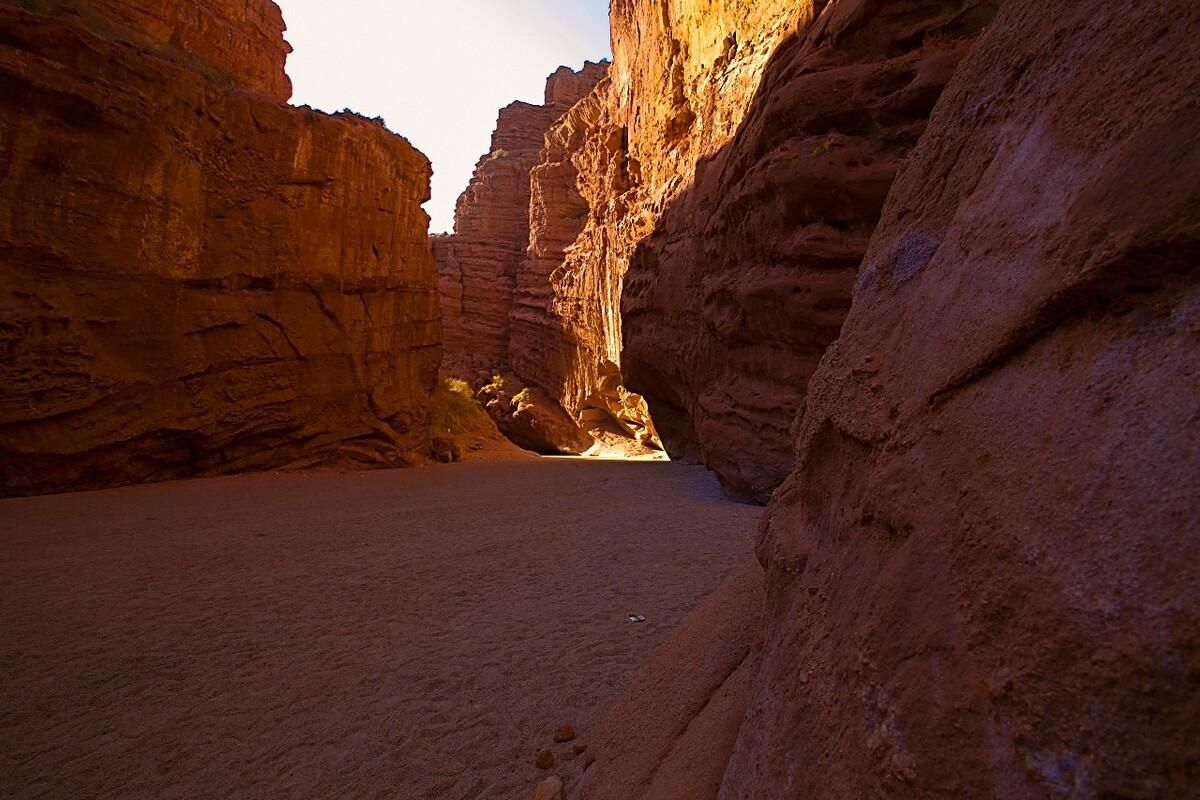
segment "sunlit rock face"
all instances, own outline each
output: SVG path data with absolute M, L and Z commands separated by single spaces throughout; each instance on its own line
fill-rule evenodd
M 178 0 L 23 0 L 16 4 L 41 13 L 76 12 L 102 34 L 120 41 L 132 41 L 156 51 L 158 55 L 170 59 L 180 51 L 200 64 L 211 76 L 281 101 L 290 99 L 293 87 L 285 71 L 285 61 L 291 49 L 283 39 L 285 26 L 280 7 L 266 0 L 206 0 L 202 2 L 182 2 Z
M 588 63 L 578 72 L 562 67 L 547 79 L 544 105 L 516 102 L 501 110 L 489 152 L 481 157 L 471 181 L 457 203 L 454 236 L 435 236 L 431 240 L 439 274 L 446 354 L 443 369 L 447 374 L 480 384 L 495 374 L 510 372 L 509 346 L 513 291 L 529 240 L 530 169 L 538 162 L 547 130 L 604 76 L 608 65 Z
M 697 161 L 727 141 L 744 114 L 770 53 L 783 36 L 813 12 L 808 3 L 773 2 L 723 2 L 704 5 L 616 2 L 611 7 L 614 60 L 608 77 L 548 133 L 544 159 L 533 171 L 529 253 L 518 280 L 512 324 L 511 354 L 514 370 L 523 380 L 543 387 L 574 415 L 624 405 L 624 419 L 640 418 L 634 426 L 658 441 L 642 398 L 623 387 L 621 299 L 629 258 L 635 246 L 650 232 L 667 204 L 689 183 Z
M 903 165 L 868 251 L 843 333 L 812 377 L 796 439 L 798 464 L 770 506 L 758 550 L 767 571 L 767 641 L 738 744 L 721 798 L 1174 798 L 1195 794 L 1200 723 L 1199 663 L 1200 465 L 1200 295 L 1196 267 L 1200 252 L 1200 111 L 1195 100 L 1200 74 L 1200 5 L 1087 0 L 1059 6 L 1052 15 L 1036 0 L 1009 0 L 957 72 L 911 159 Z
M 708 156 L 656 205 L 656 213 L 642 225 L 654 230 L 633 253 L 624 291 L 624 371 L 629 386 L 647 397 L 671 454 L 701 460 L 715 471 L 733 496 L 764 503 L 793 466 L 791 426 L 802 406 L 808 380 L 845 319 L 857 271 L 895 173 L 920 136 L 930 112 L 966 49 L 994 13 L 996 3 L 963 1 L 886 4 L 857 1 L 828 4 L 819 16 L 764 16 L 768 43 L 783 41 L 765 65 L 758 55 L 748 64 L 742 90 L 735 93 L 737 132 L 707 130 L 701 120 L 722 117 L 729 81 L 717 73 L 707 84 L 717 89 L 651 118 L 649 138 L 631 133 L 631 144 L 650 139 L 638 162 L 649 185 L 662 187 L 681 171 L 674 161 L 655 157 L 655 151 L 671 152 L 673 133 L 685 150 L 699 148 Z M 669 84 L 654 85 L 654 69 L 630 73 L 630 96 L 671 96 Z M 730 37 L 728 62 L 735 66 L 746 34 Z
M 408 463 L 428 451 L 427 406 L 440 359 L 436 274 L 427 245 L 428 161 L 403 139 L 366 120 L 286 107 L 285 44 L 278 8 L 266 0 L 195 4 L 108 2 L 0 4 L 0 105 L 0 490 L 3 495 L 73 489 L 296 464 L 347 462 L 366 465 Z
M 667 5 L 627 0 L 611 4 L 614 58 L 608 77 L 549 132 L 542 163 L 533 169 L 529 252 L 516 286 L 510 349 L 513 369 L 524 381 L 544 387 L 572 414 L 610 404 L 610 386 L 648 406 L 671 457 L 707 463 L 734 497 L 763 503 L 792 467 L 790 428 L 801 406 L 807 381 L 847 314 L 853 281 L 897 167 L 915 144 L 933 106 L 963 54 L 994 12 L 994 3 L 960 0 L 899 6 L 873 3 L 726 2 Z

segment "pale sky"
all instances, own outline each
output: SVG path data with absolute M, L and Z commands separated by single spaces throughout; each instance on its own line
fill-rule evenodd
M 294 52 L 288 59 L 288 72 L 294 82 L 294 103 L 333 112 L 347 107 L 368 117 L 383 116 L 390 129 L 406 137 L 434 163 L 433 198 L 427 205 L 433 233 L 452 231 L 454 203 L 468 182 L 476 161 L 488 149 L 498 110 L 515 100 L 542 103 L 545 78 L 562 64 L 579 69 L 585 60 L 609 58 L 608 0 L 276 0 L 283 10 Z

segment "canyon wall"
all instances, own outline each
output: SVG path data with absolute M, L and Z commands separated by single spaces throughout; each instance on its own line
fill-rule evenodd
M 489 152 L 481 157 L 469 185 L 457 201 L 454 236 L 435 236 L 431 240 L 439 274 L 445 345 L 444 373 L 476 383 L 510 370 L 509 347 L 513 293 L 519 269 L 529 243 L 530 172 L 539 159 L 547 130 L 604 76 L 608 65 L 588 63 L 578 73 L 564 66 L 548 78 L 543 106 L 517 102 L 501 110 Z
M 70 14 L 78 17 L 106 37 L 150 48 L 161 58 L 177 61 L 180 54 L 186 55 L 191 65 L 203 69 L 210 78 L 284 101 L 290 100 L 292 89 L 284 64 L 291 47 L 283 40 L 285 25 L 281 11 L 275 3 L 261 0 L 208 0 L 204 2 L 174 2 L 166 0 L 22 0 L 16 4 L 31 10 L 53 15 Z
M 852 285 L 897 169 L 920 137 L 933 106 L 972 41 L 995 14 L 995 3 L 966 0 L 895 4 L 841 0 L 781 44 L 765 68 L 749 113 L 731 141 L 700 163 L 691 185 L 670 200 L 632 256 L 623 299 L 625 342 L 623 365 L 628 384 L 649 399 L 664 441 L 673 455 L 705 462 L 735 497 L 764 503 L 793 466 L 791 426 L 803 403 L 807 382 L 826 348 L 836 339 L 849 308 Z M 648 152 L 641 163 L 659 165 Z
M 807 379 L 846 319 L 854 277 L 898 166 L 915 144 L 938 97 L 969 45 L 995 14 L 995 2 L 954 0 L 898 5 L 852 0 L 837 3 L 739 2 L 664 4 L 625 1 L 611 4 L 614 61 L 607 77 L 548 131 L 540 163 L 532 169 L 528 252 L 518 271 L 508 324 L 510 368 L 524 382 L 541 388 L 574 418 L 606 410 L 632 431 L 657 429 L 673 459 L 707 463 L 734 497 L 763 503 L 792 467 L 790 427 L 802 404 Z
M 621 299 L 628 260 L 636 244 L 651 232 L 665 205 L 686 186 L 697 161 L 717 149 L 733 133 L 750 102 L 765 63 L 778 42 L 814 13 L 810 3 L 725 1 L 697 7 L 687 4 L 614 3 L 611 8 L 614 61 L 607 78 L 548 133 L 543 161 L 532 172 L 530 248 L 517 284 L 512 321 L 512 366 L 518 376 L 547 390 L 570 414 L 581 416 L 600 410 L 620 419 L 625 430 L 658 441 L 643 399 L 625 389 L 621 368 L 622 346 Z
M 789 798 L 1167 798 L 1191 796 L 1200 782 L 1200 498 L 1193 485 L 1200 470 L 1200 185 L 1199 6 L 1089 0 L 1050 13 L 1038 2 L 883 4 L 841 0 L 778 50 L 742 129 L 725 151 L 699 166 L 695 190 L 680 196 L 633 255 L 624 298 L 625 376 L 648 396 L 669 445 L 702 454 L 738 493 L 761 496 L 784 469 L 756 543 L 766 587 L 761 652 L 747 644 L 759 608 L 738 592 L 739 575 L 693 614 L 632 685 L 598 731 L 574 800 L 668 797 L 770 800 Z
M 428 403 L 440 360 L 436 275 L 427 244 L 428 161 L 402 138 L 353 115 L 329 116 L 286 106 L 285 45 L 278 9 L 270 2 L 183 4 L 108 1 L 92 3 L 0 3 L 0 319 L 0 495 L 31 493 L 311 463 L 399 464 L 422 458 L 429 448 Z
M 1047 9 L 1035 0 L 1010 0 L 954 77 L 913 157 L 904 164 L 868 250 L 843 332 L 812 377 L 796 439 L 797 467 L 773 498 L 757 549 L 767 572 L 766 646 L 721 798 L 1169 798 L 1194 796 L 1200 781 L 1200 500 L 1195 486 L 1200 470 L 1200 104 L 1200 5 L 1090 0 Z

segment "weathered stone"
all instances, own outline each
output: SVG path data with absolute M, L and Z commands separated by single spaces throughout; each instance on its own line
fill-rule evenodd
M 562 724 L 554 732 L 553 738 L 556 743 L 563 743 L 573 741 L 576 737 L 576 732 L 574 726 L 570 724 Z
M 503 378 L 480 389 L 478 398 L 503 434 L 520 447 L 546 455 L 578 455 L 586 452 L 593 444 L 592 438 L 543 391 L 535 387 L 527 387 L 510 378 Z
M 440 361 L 436 282 L 421 204 L 428 196 L 430 163 L 403 139 L 354 115 L 328 116 L 283 105 L 285 45 L 276 7 L 267 1 L 204 4 L 104 3 L 44 4 L 58 16 L 0 4 L 0 107 L 0 495 L 25 494 L 320 462 L 390 465 L 422 460 L 429 449 L 428 402 Z M 205 36 L 214 26 L 224 32 L 210 51 Z
M 431 448 L 431 455 L 435 461 L 442 463 L 454 463 L 462 460 L 462 454 L 459 446 L 454 440 L 441 437 L 436 437 L 432 439 Z
M 535 754 L 535 765 L 538 769 L 545 770 L 551 769 L 555 763 L 555 757 L 553 751 L 549 748 L 542 748 Z
M 701 460 L 718 474 L 729 493 L 739 498 L 764 503 L 793 465 L 791 426 L 803 403 L 808 380 L 848 313 L 854 280 L 896 171 L 918 140 L 936 100 L 995 3 L 954 1 L 910 5 L 841 1 L 787 36 L 766 64 L 752 104 L 735 135 L 700 164 L 689 187 L 674 195 L 632 257 L 623 297 L 625 345 L 622 364 L 628 384 L 647 397 L 672 457 Z M 704 135 L 688 127 L 681 136 Z
M 431 241 L 439 273 L 446 351 L 443 372 L 479 384 L 495 374 L 510 371 L 509 348 L 512 295 L 520 265 L 529 242 L 530 169 L 538 162 L 547 129 L 604 76 L 608 65 L 587 63 L 579 73 L 563 66 L 547 79 L 544 106 L 518 102 L 501 110 L 489 152 L 480 158 L 469 186 L 457 201 L 454 236 L 433 236 Z
M 632 681 L 624 694 L 598 725 L 588 755 L 596 758 L 581 778 L 575 800 L 684 800 L 711 800 L 715 797 L 737 737 L 757 665 L 756 650 L 761 638 L 760 618 L 763 606 L 762 569 L 751 560 L 694 610 Z
M 284 39 L 285 26 L 280 7 L 270 0 L 208 0 L 202 3 L 187 3 L 176 0 L 21 0 L 16 4 L 40 14 L 73 16 L 106 39 L 134 44 L 168 60 L 177 60 L 181 54 L 194 60 L 193 64 L 217 83 L 236 86 L 281 101 L 290 99 L 293 87 L 285 71 L 285 61 L 292 48 Z
M 537 788 L 534 795 L 534 800 L 567 800 L 567 796 L 564 785 L 561 779 L 557 777 L 551 777 L 542 782 Z
M 767 640 L 742 733 L 722 787 L 721 798 L 1185 797 L 1200 785 L 1197 644 L 1200 640 L 1200 415 L 1200 213 L 1200 50 L 1200 5 L 1086 0 L 1048 9 L 1035 0 L 1009 0 L 952 80 L 915 152 L 902 168 L 869 247 L 843 333 L 812 378 L 797 435 L 798 464 L 769 507 L 758 549 L 767 570 Z

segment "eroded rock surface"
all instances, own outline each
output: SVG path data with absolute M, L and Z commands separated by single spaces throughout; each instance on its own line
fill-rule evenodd
M 1089 0 L 1058 7 L 1053 15 L 1034 0 L 1010 0 L 955 76 L 911 160 L 903 167 L 866 257 L 844 332 L 812 378 L 797 439 L 798 466 L 772 503 L 758 553 L 767 568 L 767 642 L 742 733 L 721 792 L 721 798 L 1166 798 L 1191 796 L 1200 784 L 1200 693 L 1197 688 L 1200 629 L 1200 416 L 1200 294 L 1196 266 L 1200 256 L 1200 52 L 1200 5 Z
M 579 417 L 592 409 L 605 409 L 631 394 L 623 385 L 621 299 L 629 258 L 636 244 L 651 232 L 665 205 L 687 185 L 698 160 L 719 148 L 736 129 L 749 104 L 769 54 L 790 29 L 813 14 L 809 3 L 725 1 L 698 8 L 682 4 L 622 2 L 612 4 L 614 62 L 607 77 L 548 133 L 543 161 L 532 172 L 530 248 L 517 283 L 512 324 L 512 362 L 516 375 L 547 390 L 570 413 Z M 640 422 L 658 444 L 649 409 Z
M 793 466 L 791 425 L 803 403 L 807 382 L 826 348 L 835 340 L 848 311 L 854 279 L 897 169 L 919 138 L 935 102 L 973 39 L 994 15 L 996 3 L 959 0 L 894 4 L 841 0 L 814 19 L 803 18 L 766 65 L 749 110 L 736 135 L 697 167 L 691 186 L 662 198 L 667 207 L 632 257 L 624 293 L 624 372 L 629 386 L 647 397 L 671 455 L 704 461 L 735 496 L 764 503 Z M 674 172 L 651 152 L 639 157 L 645 174 L 650 164 Z M 678 127 L 680 137 L 705 136 L 698 122 Z M 631 87 L 635 97 L 651 90 L 642 83 Z M 723 94 L 710 101 L 720 111 Z M 678 112 L 688 119 L 691 105 Z
M 349 115 L 329 116 L 286 107 L 285 45 L 278 10 L 271 2 L 179 4 L 111 1 L 92 3 L 36 3 L 0 4 L 0 210 L 0 494 L 21 494 L 316 462 L 398 464 L 421 458 L 429 450 L 428 403 L 440 362 L 436 276 L 426 240 L 429 163 L 407 141 L 368 121 Z
M 285 61 L 292 48 L 283 40 L 285 26 L 280 7 L 268 0 L 206 0 L 202 2 L 181 2 L 177 0 L 21 0 L 16 4 L 40 13 L 76 16 L 102 35 L 114 40 L 151 48 L 159 57 L 175 61 L 183 53 L 217 82 L 228 83 L 284 101 L 290 99 L 293 87 L 285 71 Z
M 715 797 L 737 736 L 757 664 L 763 602 L 761 566 L 752 561 L 734 573 L 717 591 L 700 603 L 631 682 L 628 688 L 597 727 L 590 750 L 596 757 L 585 769 L 573 794 L 574 800 L 704 800 Z
M 478 383 L 510 370 L 509 347 L 513 291 L 529 239 L 530 170 L 538 162 L 547 130 L 604 76 L 608 65 L 588 63 L 578 73 L 564 66 L 548 78 L 543 106 L 517 102 L 501 110 L 489 152 L 480 159 L 470 183 L 457 202 L 454 235 L 431 238 L 439 274 L 446 354 L 443 370 L 449 375 Z
M 559 407 L 557 403 L 538 387 L 527 387 L 514 379 L 502 377 L 480 389 L 477 397 L 500 431 L 512 442 L 522 448 L 545 455 L 582 455 L 593 446 L 593 438 L 583 431 L 578 422 Z

